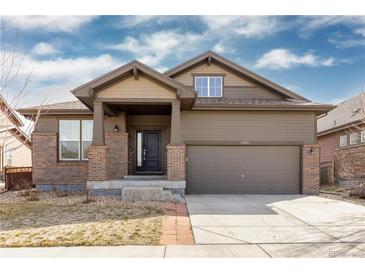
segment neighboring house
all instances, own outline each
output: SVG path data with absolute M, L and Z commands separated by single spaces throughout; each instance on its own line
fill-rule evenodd
M 2 172 L 6 166 L 14 166 L 18 167 L 27 166 L 27 167 L 32 165 L 31 160 L 31 144 L 30 139 L 21 129 L 23 123 L 15 112 L 2 96 L 0 96 L 0 163 L 0 171 Z
M 316 117 L 330 110 L 333 106 L 314 103 L 212 52 L 206 52 L 164 73 L 159 72 L 137 61 L 133 61 L 71 91 L 79 101 L 42 106 L 43 113 L 39 119 L 32 137 L 33 155 L 33 181 L 39 190 L 49 190 L 55 187 L 67 187 L 71 189 L 85 189 L 85 185 L 97 192 L 108 194 L 119 193 L 124 186 L 160 186 L 175 193 L 265 193 L 269 194 L 290 193 L 317 194 L 319 187 L 319 147 L 316 142 Z M 36 107 L 18 110 L 24 115 L 29 117 L 37 111 Z M 151 177 L 134 177 L 129 175 L 148 175 L 159 175 L 159 181 L 148 181 Z M 139 179 L 143 181 L 134 181 L 130 179 Z
M 361 93 L 337 105 L 337 107 L 318 119 L 317 133 L 318 131 L 318 142 L 321 146 L 321 158 L 320 156 L 322 179 L 322 183 L 333 183 L 337 180 L 359 179 L 365 177 L 365 94 Z

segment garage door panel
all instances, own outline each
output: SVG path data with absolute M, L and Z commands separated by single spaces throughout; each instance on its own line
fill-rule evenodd
M 299 147 L 295 146 L 188 146 L 187 189 L 188 193 L 204 193 L 208 194 L 221 193 L 254 193 L 277 194 L 299 193 Z

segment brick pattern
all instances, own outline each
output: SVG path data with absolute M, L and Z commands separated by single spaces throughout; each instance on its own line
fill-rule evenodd
M 302 194 L 309 195 L 314 195 L 319 193 L 320 177 L 320 147 L 319 143 L 314 145 L 303 145 L 301 149 L 302 163 Z
M 195 244 L 192 232 L 190 221 L 187 210 L 186 203 L 179 203 L 168 202 L 164 203 L 165 215 L 163 218 L 162 229 L 162 234 L 160 240 L 160 245 L 188 245 Z
M 113 132 L 111 133 L 105 133 L 105 142 L 108 149 L 109 175 L 109 179 L 121 179 L 128 174 L 128 133 Z
M 58 162 L 58 139 L 56 133 L 35 133 L 32 134 L 32 179 L 34 184 L 48 184 L 52 183 L 73 184 L 86 183 L 87 179 L 87 171 L 88 169 L 87 162 Z
M 365 145 L 359 145 L 353 146 L 348 147 L 340 148 L 335 151 L 335 175 L 336 179 L 343 180 L 351 180 L 362 179 L 365 175 Z
M 91 145 L 89 149 L 88 158 L 89 158 L 88 163 L 88 180 L 91 181 L 104 181 L 109 180 L 109 174 L 108 153 L 108 148 L 106 145 L 102 146 L 97 146 Z
M 184 181 L 186 178 L 186 145 L 169 145 L 166 147 L 167 151 L 167 179 L 170 181 Z

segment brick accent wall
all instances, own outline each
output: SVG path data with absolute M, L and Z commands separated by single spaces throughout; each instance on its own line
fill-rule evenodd
M 365 175 L 365 145 L 358 145 L 354 146 L 336 149 L 335 154 L 335 175 L 336 179 L 345 179 L 347 180 L 358 179 Z
M 320 177 L 320 147 L 319 143 L 314 145 L 304 145 L 301 147 L 302 177 L 302 194 L 311 195 L 319 193 Z
M 108 149 L 109 174 L 109 179 L 122 179 L 124 175 L 128 175 L 128 133 L 116 132 L 110 133 L 105 133 L 105 142 Z
M 95 146 L 91 145 L 89 149 L 88 158 L 89 158 L 88 163 L 88 181 L 104 181 L 109 180 L 109 174 L 108 153 L 108 148 L 106 145 L 102 146 Z
M 167 148 L 167 179 L 170 181 L 182 181 L 186 180 L 186 145 L 167 145 L 166 150 Z
M 87 162 L 58 162 L 58 139 L 56 133 L 32 133 L 32 175 L 34 184 L 48 184 L 52 183 L 69 184 L 86 183 L 88 168 Z

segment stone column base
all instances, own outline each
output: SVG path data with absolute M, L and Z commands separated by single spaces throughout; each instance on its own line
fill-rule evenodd
M 170 181 L 185 181 L 186 179 L 186 145 L 182 144 L 183 145 L 170 145 L 172 144 L 166 146 L 167 152 L 167 180 Z
M 99 145 L 97 146 L 91 145 L 89 149 L 88 158 L 88 181 L 104 181 L 109 180 L 109 179 L 108 156 L 108 154 L 107 156 L 108 150 L 107 146 L 103 145 Z
M 301 161 L 302 185 L 301 190 L 302 194 L 309 195 L 315 195 L 319 193 L 320 181 L 320 147 L 319 143 L 314 145 L 303 145 L 301 148 Z

